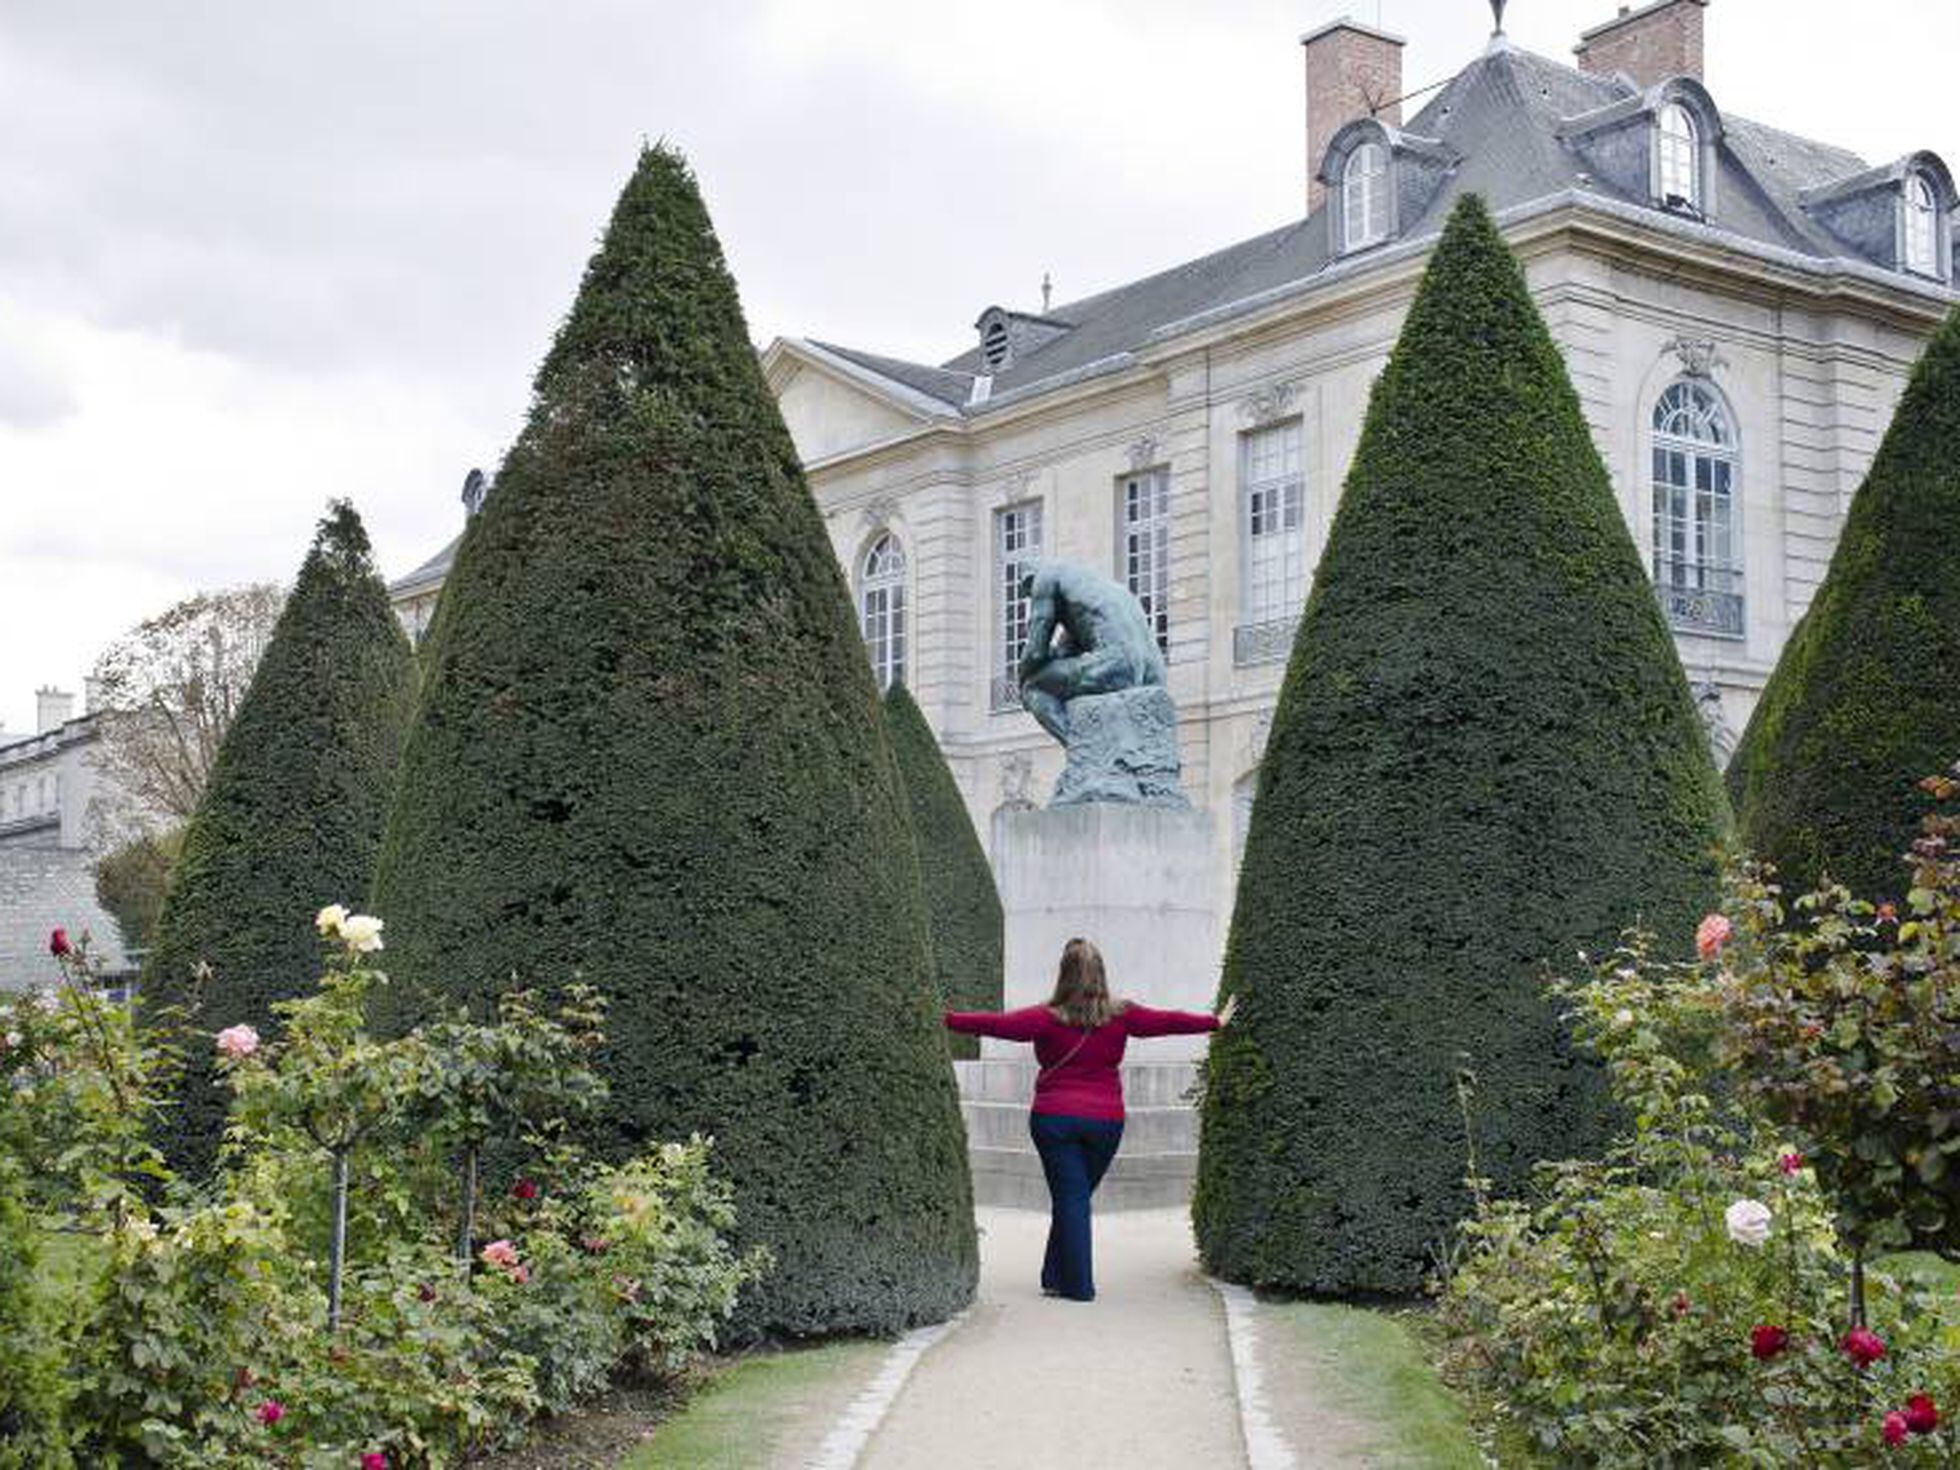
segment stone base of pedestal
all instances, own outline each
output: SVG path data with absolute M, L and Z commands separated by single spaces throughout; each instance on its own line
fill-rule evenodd
M 1051 994 L 1060 953 L 1069 938 L 1087 937 L 1103 952 L 1113 992 L 1159 1008 L 1208 1011 L 1215 1001 L 1219 957 L 1211 817 L 1190 809 L 1097 803 L 1011 813 L 1003 819 L 996 865 L 1005 917 L 1005 1008 L 1044 1003 Z M 1097 1195 L 1098 1207 L 1113 1209 L 1173 1206 L 1187 1202 L 1196 1171 L 1197 1120 L 1190 1096 L 1207 1035 L 1131 1040 L 1123 1070 L 1127 1119 L 1122 1149 Z M 1026 1045 L 987 1039 L 980 1060 L 956 1062 L 978 1201 L 1040 1210 L 1049 1207 L 1044 1179 L 1026 1127 L 1037 1068 Z
M 1197 1079 L 1197 1064 L 1191 1061 L 1127 1063 L 1123 1069 L 1126 1114 L 1124 1138 L 1116 1158 L 1094 1197 L 1097 1210 L 1118 1210 L 1175 1207 L 1188 1203 L 1195 1178 L 1197 1154 L 1197 1116 L 1190 1097 Z M 1030 1059 L 986 1059 L 954 1062 L 967 1134 L 976 1204 L 1045 1211 L 1050 1203 L 1044 1176 L 1028 1130 L 1028 1110 L 1038 1068 Z

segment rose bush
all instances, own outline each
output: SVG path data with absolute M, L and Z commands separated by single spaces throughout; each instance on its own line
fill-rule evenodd
M 51 941 L 67 977 L 59 994 L 0 1005 L 0 1467 L 142 1466 L 435 1467 L 515 1436 L 536 1413 L 563 1410 L 623 1370 L 671 1372 L 708 1343 L 763 1260 L 735 1257 L 726 1240 L 734 1216 L 704 1140 L 670 1144 L 616 1167 L 593 1162 L 567 1141 L 564 1121 L 598 1085 L 582 1057 L 597 1042 L 597 1015 L 581 992 L 554 1016 L 515 996 L 495 1023 L 450 1021 L 389 1041 L 367 1033 L 366 1003 L 379 985 L 380 923 L 330 908 L 317 921 L 329 953 L 318 992 L 280 1006 L 274 1036 L 240 1024 L 167 1043 L 96 992 L 85 939 Z M 197 1189 L 171 1175 L 147 1140 L 181 1045 L 209 1048 L 234 1096 L 219 1174 Z M 501 1149 L 533 1187 L 501 1194 L 486 1224 L 499 1238 L 481 1263 L 455 1249 L 467 1237 L 478 1151 Z

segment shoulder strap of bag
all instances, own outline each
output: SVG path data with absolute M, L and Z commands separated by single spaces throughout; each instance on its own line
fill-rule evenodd
M 1094 1033 L 1090 1031 L 1084 1031 L 1081 1037 L 1065 1056 L 1052 1065 L 1044 1066 L 1040 1069 L 1040 1076 L 1046 1076 L 1066 1066 L 1082 1049 Z

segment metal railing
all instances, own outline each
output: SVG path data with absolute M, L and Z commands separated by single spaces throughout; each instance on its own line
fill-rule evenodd
M 1662 562 L 1657 570 L 1656 590 L 1669 626 L 1678 631 L 1708 636 L 1738 639 L 1746 637 L 1746 622 L 1741 573 L 1738 569 L 1700 566 L 1688 563 Z
M 992 679 L 990 687 L 990 710 L 996 713 L 1020 710 L 1022 705 L 1018 679 L 1011 676 L 997 675 Z

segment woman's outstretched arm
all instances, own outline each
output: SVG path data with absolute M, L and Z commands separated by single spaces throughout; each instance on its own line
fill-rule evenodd
M 952 1031 L 1014 1041 L 1033 1041 L 1041 1032 L 1048 1016 L 1047 1007 L 1034 1006 L 1000 1013 L 979 1011 L 973 1012 L 946 1011 L 943 1024 Z
M 1209 1032 L 1218 1029 L 1222 1022 L 1219 1015 L 1172 1010 L 1160 1010 L 1132 1002 L 1122 1010 L 1120 1018 L 1131 1035 L 1143 1037 Z

